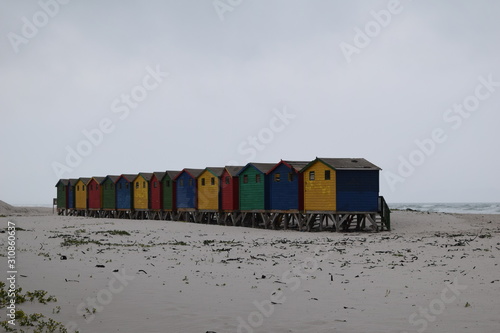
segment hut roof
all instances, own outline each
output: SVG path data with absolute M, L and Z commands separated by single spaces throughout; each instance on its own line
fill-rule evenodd
M 142 172 L 138 174 L 136 178 L 140 176 L 142 176 L 145 180 L 149 182 L 151 179 L 153 175 L 153 173 L 146 173 Z
M 122 174 L 122 176 L 121 174 L 117 180 L 117 182 L 119 178 L 123 178 L 129 182 L 131 182 L 139 175 L 135 174 Z
M 181 171 L 175 170 L 176 171 L 171 170 L 167 170 L 166 173 L 170 178 L 171 179 L 175 179 L 176 177 Z
M 254 163 L 250 162 L 238 172 L 238 176 L 240 174 L 246 169 L 250 166 L 252 166 L 262 173 L 266 174 L 267 172 L 273 168 L 276 164 L 272 163 Z
M 107 181 L 105 180 L 109 178 L 113 183 L 116 183 L 117 179 L 118 180 L 120 176 L 116 175 L 110 175 L 106 176 L 103 182 Z
M 58 179 L 60 180 L 56 183 L 55 187 L 56 187 L 61 183 L 65 186 L 67 186 L 69 183 L 69 179 Z
M 191 177 L 196 179 L 204 170 L 205 169 L 199 169 L 185 168 L 175 176 L 175 180 L 176 179 L 184 172 L 188 173 Z
M 289 165 L 294 169 L 297 171 L 299 171 L 308 164 L 309 164 L 309 161 L 293 161 L 283 160 L 283 162 Z
M 267 174 L 269 174 L 275 170 L 279 165 L 284 164 L 285 164 L 293 169 L 297 172 L 298 172 L 307 165 L 310 163 L 307 161 L 289 161 L 281 160 L 281 161 L 268 171 Z
M 153 172 L 153 174 L 158 180 L 162 180 L 166 173 L 167 172 Z
M 374 170 L 380 170 L 382 169 L 363 158 L 318 158 L 336 169 L 351 170 L 365 169 Z
M 102 184 L 106 178 L 107 177 L 103 177 L 97 176 L 96 177 L 92 177 L 92 179 L 96 179 L 95 180 L 98 184 Z
M 236 176 L 239 172 L 244 166 L 226 166 L 225 168 L 231 176 Z
M 86 185 L 89 183 L 92 178 L 82 177 L 78 179 L 80 180 L 78 181 L 81 181 Z
M 215 176 L 217 177 L 221 177 L 223 172 L 224 172 L 224 168 L 222 167 L 208 167 L 204 170 L 207 170 Z
M 301 172 L 308 168 L 311 164 L 319 160 L 332 168 L 336 170 L 380 170 L 382 169 L 363 158 L 317 158 L 312 161 L 302 168 Z

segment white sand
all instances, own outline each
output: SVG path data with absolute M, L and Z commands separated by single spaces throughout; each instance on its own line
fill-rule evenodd
M 24 290 L 42 289 L 57 297 L 59 302 L 46 305 L 26 304 L 19 307 L 29 312 L 43 312 L 58 321 L 76 323 L 80 332 L 353 332 L 446 332 L 500 332 L 500 278 L 498 274 L 500 259 L 500 215 L 459 215 L 410 212 L 392 212 L 393 231 L 378 233 L 349 233 L 278 231 L 177 222 L 101 219 L 55 216 L 17 216 L 0 218 L 3 228 L 9 219 L 27 231 L 18 231 L 18 282 Z M 62 235 L 108 243 L 135 244 L 130 246 L 86 244 L 61 247 Z M 125 286 L 117 281 L 113 272 L 117 268 L 133 278 Z M 96 234 L 96 231 L 113 230 L 127 230 L 132 236 Z M 88 322 L 83 316 L 84 307 L 96 308 L 95 317 Z M 0 257 L 0 267 L 7 272 L 6 257 Z M 87 304 L 87 299 L 99 297 L 101 304 Z M 455 280 L 462 289 L 446 287 Z M 51 314 L 56 305 L 61 306 L 61 313 Z M 4 247 L 7 234 L 1 234 Z M 260 312 L 255 303 L 264 305 Z M 68 260 L 60 260 L 61 255 L 67 256 Z M 427 309 L 429 315 L 419 314 Z M 184 241 L 187 245 L 173 244 Z

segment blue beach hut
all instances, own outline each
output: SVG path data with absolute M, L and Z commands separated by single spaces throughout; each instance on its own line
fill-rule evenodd
M 116 197 L 116 210 L 131 210 L 133 206 L 132 207 L 133 201 L 133 188 L 132 184 L 133 180 L 137 177 L 137 174 L 122 174 L 117 180 L 115 185 Z
M 176 209 L 197 209 L 197 179 L 200 174 L 205 170 L 203 169 L 190 169 L 186 168 L 179 172 L 174 179 L 176 183 Z
M 76 183 L 80 180 L 78 179 L 69 179 L 67 191 L 67 208 L 70 209 L 75 209 L 75 189 Z
M 287 211 L 293 210 L 298 211 L 303 210 L 303 185 L 301 169 L 305 167 L 310 162 L 302 161 L 286 161 L 282 160 L 266 174 L 268 187 L 267 186 L 268 209 L 272 210 Z

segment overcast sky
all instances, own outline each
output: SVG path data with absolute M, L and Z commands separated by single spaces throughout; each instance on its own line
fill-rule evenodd
M 0 199 L 13 204 L 51 204 L 58 178 L 72 178 L 247 163 L 251 161 L 277 163 L 280 159 L 311 160 L 318 157 L 363 157 L 382 168 L 379 191 L 390 202 L 500 202 L 499 154 L 500 132 L 500 1 L 470 1 L 368 1 L 284 0 L 96 1 L 63 0 L 21 1 L 0 1 L 0 121 Z

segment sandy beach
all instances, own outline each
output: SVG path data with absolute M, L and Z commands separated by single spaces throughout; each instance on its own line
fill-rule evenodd
M 2 229 L 7 228 L 8 221 L 14 222 L 17 229 L 17 283 L 24 290 L 45 290 L 58 301 L 44 304 L 26 302 L 18 307 L 29 313 L 42 313 L 67 326 L 70 331 L 97 332 L 356 332 L 498 332 L 500 328 L 500 279 L 498 275 L 500 259 L 500 215 L 467 215 L 397 211 L 392 214 L 393 231 L 376 233 L 347 233 L 280 231 L 165 221 L 102 219 L 55 216 L 50 209 L 34 210 L 27 208 L 20 211 L 0 211 Z M 1 268 L 7 272 L 7 233 L 2 233 Z M 5 321 L 5 308 L 0 318 Z

